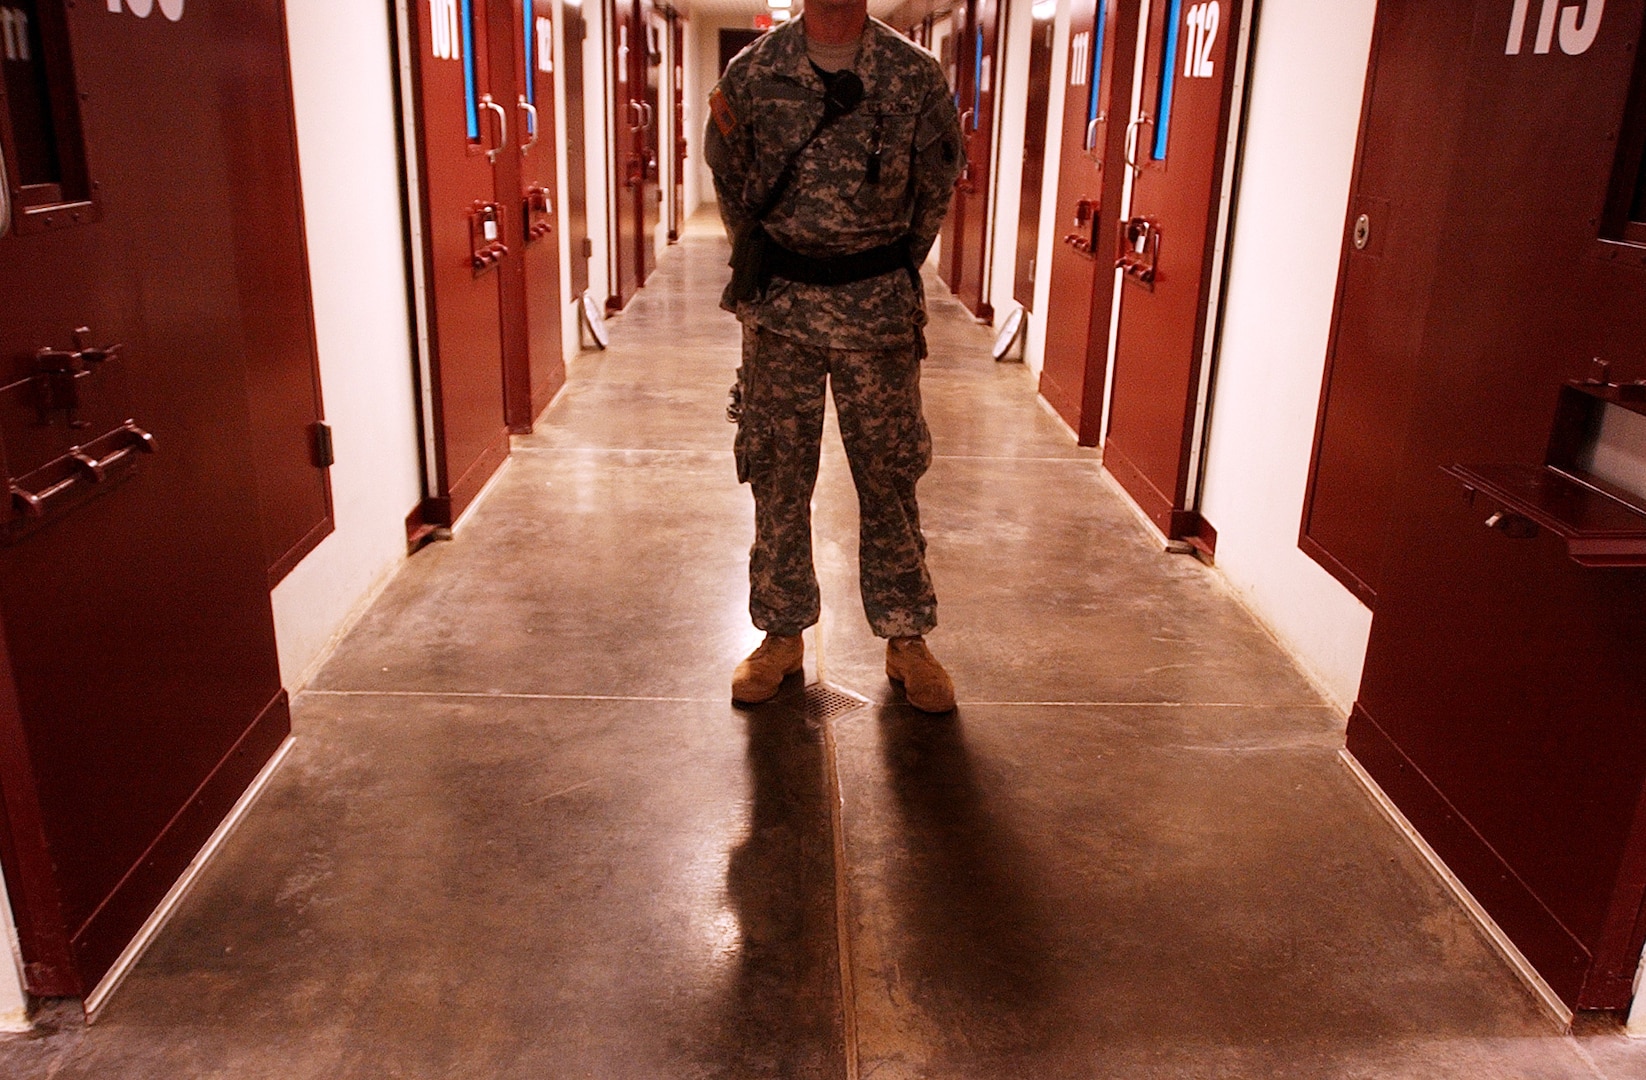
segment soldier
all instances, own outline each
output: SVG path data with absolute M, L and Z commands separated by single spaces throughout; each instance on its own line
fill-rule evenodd
M 725 224 L 734 241 L 733 278 L 721 303 L 743 323 L 743 355 L 730 413 L 738 422 L 735 453 L 740 481 L 750 483 L 755 500 L 756 538 L 751 554 L 751 617 L 768 636 L 733 674 L 733 700 L 753 704 L 773 697 L 785 676 L 802 670 L 802 631 L 819 619 L 820 596 L 811 553 L 810 503 L 817 475 L 826 382 L 832 386 L 845 449 L 860 502 L 860 591 L 873 633 L 887 639 L 887 674 L 920 710 L 941 714 L 954 708 L 953 683 L 923 641 L 936 622 L 936 601 L 926 563 L 914 489 L 931 461 L 931 438 L 922 414 L 919 383 L 926 317 L 918 269 L 937 237 L 963 160 L 957 111 L 937 60 L 867 13 L 866 0 L 810 0 L 802 17 L 762 37 L 733 60 L 712 94 L 705 147 Z

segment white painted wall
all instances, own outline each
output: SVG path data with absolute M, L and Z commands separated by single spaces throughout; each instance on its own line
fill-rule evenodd
M 1049 292 L 1054 245 L 1058 242 L 1057 201 L 1063 113 L 1068 77 L 1070 26 L 1070 0 L 1057 0 L 1045 147 L 1045 162 L 1036 261 L 1037 270 L 1032 311 L 1025 330 L 1024 361 L 1037 375 L 1043 368 L 1045 343 L 1047 334 L 1046 314 L 1049 307 Z M 1027 64 L 1028 32 L 1027 28 L 1019 36 L 1025 40 L 1023 87 L 1027 85 Z M 1005 295 L 1010 299 L 1010 280 L 1008 276 Z
M 608 170 L 613 167 L 607 107 L 610 44 L 607 39 L 603 4 L 587 2 L 580 5 L 586 22 L 586 35 L 583 41 L 586 185 L 587 210 L 592 252 L 589 262 L 589 289 L 602 309 L 608 296 L 613 294 L 610 257 L 611 245 L 609 206 Z
M 0 1033 L 20 1033 L 28 1030 L 27 997 L 24 988 L 23 964 L 13 914 L 6 891 L 4 879 L 0 875 L 0 936 L 5 955 L 0 958 Z
M 554 129 L 558 134 L 555 150 L 557 187 L 555 224 L 557 231 L 561 309 L 562 357 L 568 361 L 580 352 L 580 317 L 573 305 L 570 276 L 571 259 L 568 206 L 570 184 L 568 170 L 567 135 L 567 103 L 565 65 L 563 61 L 569 47 L 582 48 L 581 42 L 567 42 L 566 37 L 565 0 L 557 0 L 554 11 L 556 56 L 554 65 L 555 109 Z
M 752 25 L 749 15 L 720 12 L 703 12 L 694 16 L 687 28 L 688 48 L 691 58 L 687 73 L 686 128 L 690 142 L 687 171 L 691 174 L 688 191 L 688 206 L 694 188 L 698 195 L 698 204 L 714 200 L 713 177 L 701 151 L 704 128 L 709 115 L 707 103 L 709 94 L 719 79 L 719 31 L 723 28 L 747 28 Z
M 415 404 L 393 92 L 395 83 L 388 9 L 385 4 L 337 4 L 329 0 L 288 0 L 287 9 L 295 106 L 323 396 L 338 459 L 331 471 L 336 530 L 274 590 L 273 599 L 283 681 L 290 688 L 299 688 L 330 643 L 406 558 L 405 518 L 421 499 Z
M 1018 229 L 1022 200 L 1023 149 L 1028 120 L 1023 103 L 1027 101 L 1030 49 L 1033 24 L 1031 0 L 1005 0 L 1002 49 L 997 48 L 995 77 L 997 81 L 994 162 L 994 207 L 991 219 L 992 240 L 986 301 L 993 308 L 996 327 L 1018 305 L 1013 297 Z
M 1374 0 L 1264 0 L 1256 42 L 1244 170 L 1237 207 L 1220 359 L 1215 381 L 1203 512 L 1218 531 L 1217 565 L 1252 610 L 1271 628 L 1337 703 L 1347 709 L 1357 692 L 1372 615 L 1297 546 L 1336 287 L 1342 235 L 1376 5 Z
M 701 170 L 703 125 L 707 118 L 706 100 L 712 85 L 703 85 L 702 60 L 704 49 L 697 27 L 697 19 L 687 18 L 683 30 L 682 85 L 683 133 L 687 143 L 687 154 L 684 172 L 684 214 L 688 222 L 705 198 Z M 710 75 L 715 61 L 710 58 Z

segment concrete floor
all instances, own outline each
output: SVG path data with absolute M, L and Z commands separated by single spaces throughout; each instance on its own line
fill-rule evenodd
M 568 388 L 456 539 L 416 555 L 297 703 L 295 753 L 93 1028 L 66 1002 L 46 1007 L 38 1034 L 0 1043 L 0 1076 L 76 1078 L 1064 1078 L 1646 1078 L 1646 1054 L 1603 1017 L 1563 1036 L 1337 761 L 1343 723 L 1200 563 L 1158 553 L 1100 479 L 1098 463 L 1037 405 L 1029 372 L 989 360 L 989 337 L 948 300 L 936 303 L 925 389 L 938 458 L 921 491 L 943 624 L 930 640 L 956 676 L 962 707 L 951 719 L 914 714 L 889 687 L 855 595 L 855 502 L 837 441 L 826 451 L 815 516 L 826 620 L 809 638 L 808 676 L 862 697 L 830 700 L 792 681 L 775 703 L 743 712 L 727 701 L 732 664 L 759 639 L 744 613 L 751 499 L 734 480 L 722 404 L 736 363 L 737 326 L 715 307 L 726 247 L 701 218 L 613 330 L 613 349 L 577 360 Z

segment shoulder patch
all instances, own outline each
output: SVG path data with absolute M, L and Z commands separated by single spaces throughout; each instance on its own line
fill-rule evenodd
M 737 128 L 739 122 L 731 106 L 721 88 L 717 87 L 710 93 L 709 104 L 712 117 L 723 138 L 730 138 Z

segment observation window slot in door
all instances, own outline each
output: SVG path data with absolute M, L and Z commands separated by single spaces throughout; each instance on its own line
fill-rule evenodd
M 1183 17 L 1182 0 L 1171 0 L 1159 76 L 1159 91 L 1156 111 L 1155 136 L 1151 157 L 1155 161 L 1164 161 L 1167 156 L 1175 85 L 1177 73 L 1181 22 Z
M 13 230 L 24 233 L 97 220 L 97 208 L 87 168 L 75 78 L 62 0 L 0 0 L 0 158 L 4 158 Z
M 478 144 L 481 138 L 481 119 L 480 115 L 478 53 L 475 40 L 473 0 L 461 0 L 461 27 L 464 73 L 465 108 L 467 136 L 471 143 Z
M 1092 53 L 1090 69 L 1090 84 L 1088 90 L 1088 107 L 1084 146 L 1087 152 L 1095 152 L 1096 146 L 1098 120 L 1102 107 L 1102 79 L 1108 8 L 1108 0 L 1099 0 L 1096 8 L 1092 44 Z
M 1602 235 L 1603 240 L 1646 246 L 1646 55 L 1646 34 L 1640 49 L 1636 49 L 1634 74 L 1621 133 Z

